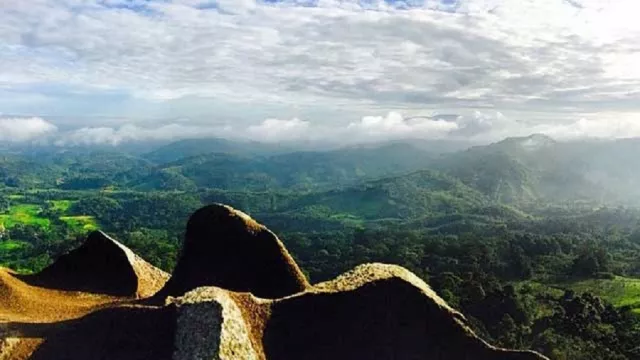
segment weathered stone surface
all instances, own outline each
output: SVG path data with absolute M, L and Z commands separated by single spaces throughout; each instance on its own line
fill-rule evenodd
M 177 317 L 174 360 L 210 359 L 215 360 L 230 360 L 237 359 L 256 360 L 265 359 L 260 349 L 256 350 L 253 346 L 251 324 L 246 322 L 238 304 L 227 291 L 213 287 L 203 287 L 192 291 L 173 301 L 177 306 Z

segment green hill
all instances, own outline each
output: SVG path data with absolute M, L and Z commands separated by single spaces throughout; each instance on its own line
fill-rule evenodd
M 302 197 L 290 205 L 290 211 L 303 212 L 324 211 L 334 217 L 338 214 L 346 218 L 357 218 L 365 220 L 381 219 L 388 218 L 405 220 L 436 213 L 441 214 L 467 212 L 486 203 L 486 199 L 482 194 L 459 181 L 446 175 L 427 170 L 416 173 L 366 182 L 362 184 L 343 189 L 311 194 Z
M 235 141 L 219 138 L 203 138 L 201 139 L 187 139 L 174 142 L 156 149 L 143 155 L 144 158 L 158 164 L 164 164 L 191 157 L 213 153 L 225 153 L 246 156 L 266 156 L 293 151 L 276 144 L 267 144 L 250 141 Z

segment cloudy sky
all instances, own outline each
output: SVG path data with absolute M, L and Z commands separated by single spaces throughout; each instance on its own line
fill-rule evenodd
M 538 132 L 561 138 L 640 136 L 640 22 L 636 21 L 640 6 L 637 0 L 407 0 L 403 1 L 273 0 L 0 0 L 0 141 L 23 142 L 46 138 L 59 144 L 107 143 L 116 144 L 128 141 L 213 136 L 271 141 L 332 139 L 345 142 L 407 138 L 465 138 L 489 140 Z

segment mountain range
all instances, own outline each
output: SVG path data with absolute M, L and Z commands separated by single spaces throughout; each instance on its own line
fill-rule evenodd
M 535 134 L 527 137 L 509 138 L 489 145 L 475 146 L 462 150 L 451 144 L 407 141 L 320 151 L 300 151 L 272 144 L 238 142 L 221 139 L 201 139 L 185 140 L 162 146 L 144 154 L 132 154 L 116 149 L 33 149 L 0 153 L 0 183 L 7 187 L 71 189 L 75 190 L 109 188 L 141 190 L 170 190 L 222 189 L 230 191 L 287 191 L 323 193 L 329 198 L 338 191 L 360 192 L 363 188 L 384 188 L 389 183 L 411 184 L 411 188 L 430 189 L 420 184 L 426 174 L 456 183 L 455 188 L 467 187 L 463 190 L 477 200 L 479 193 L 484 201 L 507 204 L 526 204 L 534 202 L 558 202 L 577 201 L 631 205 L 640 200 L 640 192 L 635 185 L 640 177 L 640 139 L 557 141 L 544 135 Z

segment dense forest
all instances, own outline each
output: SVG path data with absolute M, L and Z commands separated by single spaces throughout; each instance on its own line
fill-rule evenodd
M 241 144 L 218 140 L 180 141 L 141 155 L 114 151 L 32 150 L 0 155 L 0 264 L 22 272 L 39 271 L 60 254 L 78 245 L 89 230 L 101 228 L 165 271 L 173 269 L 188 216 L 200 206 L 214 202 L 226 203 L 244 211 L 277 233 L 313 282 L 329 279 L 361 263 L 374 261 L 403 265 L 427 281 L 450 304 L 462 311 L 486 340 L 508 347 L 535 349 L 555 359 L 640 359 L 640 209 L 634 206 L 636 170 L 623 161 L 638 162 L 627 153 L 640 148 L 640 143 L 630 140 L 609 143 L 591 142 L 560 143 L 538 135 L 455 152 L 446 152 L 416 144 L 401 143 L 313 152 L 299 152 L 259 143 Z

